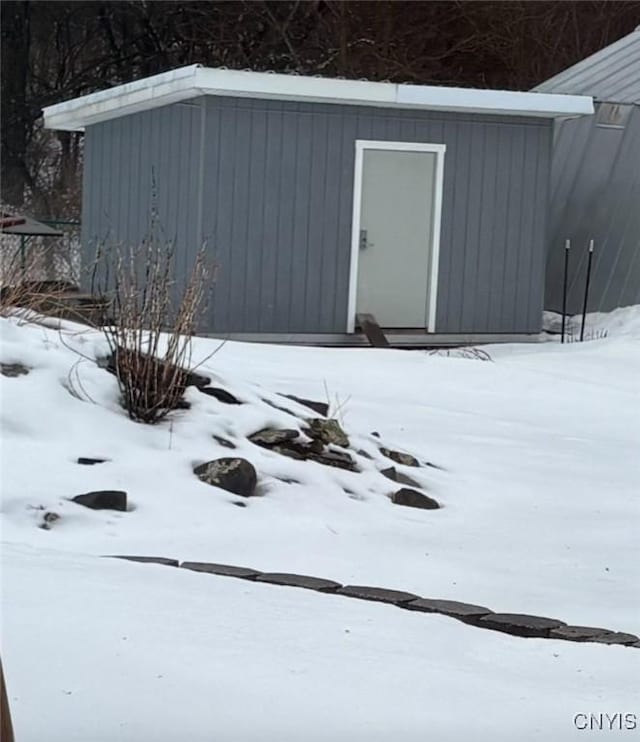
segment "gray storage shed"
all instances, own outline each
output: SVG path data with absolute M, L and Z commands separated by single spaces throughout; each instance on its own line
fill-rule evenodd
M 98 242 L 139 243 L 148 229 L 152 189 L 165 233 L 176 241 L 180 257 L 178 271 L 185 275 L 196 250 L 206 241 L 220 268 L 204 332 L 244 339 L 326 343 L 357 342 L 356 314 L 371 312 L 395 343 L 447 343 L 526 338 L 541 331 L 553 119 L 558 117 L 588 115 L 594 110 L 589 97 L 395 84 L 204 68 L 193 65 L 49 107 L 44 111 L 46 127 L 85 132 L 83 242 L 88 258 Z
M 568 302 L 568 311 L 575 314 L 582 310 L 589 239 L 594 239 L 592 279 L 589 294 L 589 311 L 609 311 L 618 307 L 640 303 L 640 28 L 630 34 L 541 84 L 535 90 L 540 92 L 576 94 L 593 96 L 597 111 L 594 117 L 556 122 L 552 179 L 552 198 L 545 307 L 558 312 L 562 306 L 564 250 L 565 239 L 571 239 Z

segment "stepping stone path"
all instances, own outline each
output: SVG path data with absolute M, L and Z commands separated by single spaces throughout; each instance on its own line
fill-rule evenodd
M 480 606 L 455 601 L 423 598 L 409 602 L 403 606 L 410 610 L 432 613 L 437 613 L 460 620 L 464 622 L 472 622 L 476 621 L 480 618 L 493 613 L 490 609 Z
M 338 594 L 359 599 L 400 605 L 418 599 L 419 596 L 406 592 L 386 589 L 378 587 L 362 586 L 353 586 L 349 585 L 338 590 Z
M 166 566 L 179 567 L 179 561 L 175 559 L 171 559 L 162 557 L 146 556 L 123 555 L 119 555 L 114 558 L 142 563 L 152 563 Z
M 488 628 L 518 636 L 527 637 L 549 637 L 551 630 L 567 625 L 564 622 L 554 619 L 523 614 L 504 614 L 496 613 L 479 619 L 478 625 L 484 628 Z
M 254 580 L 261 574 L 259 571 L 237 566 L 210 563 L 194 562 L 184 562 L 180 564 L 181 568 L 199 572 L 203 572 L 223 576 Z
M 325 579 L 286 573 L 263 573 L 255 579 L 259 582 L 266 582 L 281 585 L 310 589 L 322 592 L 334 592 L 341 587 L 340 583 Z
M 636 635 L 594 627 L 570 626 L 557 619 L 523 614 L 494 613 L 487 607 L 455 601 L 420 597 L 412 593 L 373 586 L 343 585 L 332 580 L 303 575 L 284 573 L 265 573 L 253 569 L 231 565 L 203 562 L 186 562 L 158 557 L 114 555 L 110 557 L 138 562 L 153 563 L 221 576 L 251 580 L 281 586 L 295 587 L 352 598 L 391 604 L 411 611 L 443 615 L 477 627 L 497 631 L 515 636 L 542 638 L 579 642 L 588 642 L 640 648 L 640 640 Z

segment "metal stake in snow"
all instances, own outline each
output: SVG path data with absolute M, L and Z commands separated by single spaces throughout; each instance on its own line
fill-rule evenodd
M 568 275 L 569 261 L 570 240 L 568 238 L 565 242 L 564 274 L 563 283 L 562 314 L 561 343 L 565 343 L 566 308 L 567 300 Z
M 587 268 L 584 297 L 580 339 L 581 343 L 584 339 L 584 333 L 586 320 L 588 296 L 590 282 L 592 262 L 594 247 L 594 240 L 591 238 L 589 245 Z

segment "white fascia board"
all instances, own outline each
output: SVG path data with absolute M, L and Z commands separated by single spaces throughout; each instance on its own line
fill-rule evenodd
M 552 118 L 593 114 L 593 102 L 590 97 L 581 96 L 396 84 L 208 68 L 193 65 L 44 108 L 45 128 L 81 131 L 87 125 L 205 95 L 268 99 L 427 110 L 440 110 L 501 115 L 534 116 Z
M 553 118 L 570 115 L 588 115 L 594 113 L 593 100 L 588 96 L 581 96 L 492 90 L 429 86 L 399 85 L 397 102 L 405 107 L 418 107 L 433 110 L 464 111 L 472 113 L 488 113 Z

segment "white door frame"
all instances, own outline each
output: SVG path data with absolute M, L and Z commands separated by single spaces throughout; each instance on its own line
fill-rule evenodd
M 352 334 L 355 330 L 360 231 L 362 188 L 364 149 L 381 150 L 427 152 L 436 154 L 435 186 L 431 241 L 430 290 L 427 317 L 427 332 L 435 333 L 435 325 L 437 302 L 438 276 L 443 187 L 444 157 L 447 145 L 424 143 L 389 141 L 359 140 L 355 140 L 355 156 L 351 248 L 348 299 L 347 332 Z

